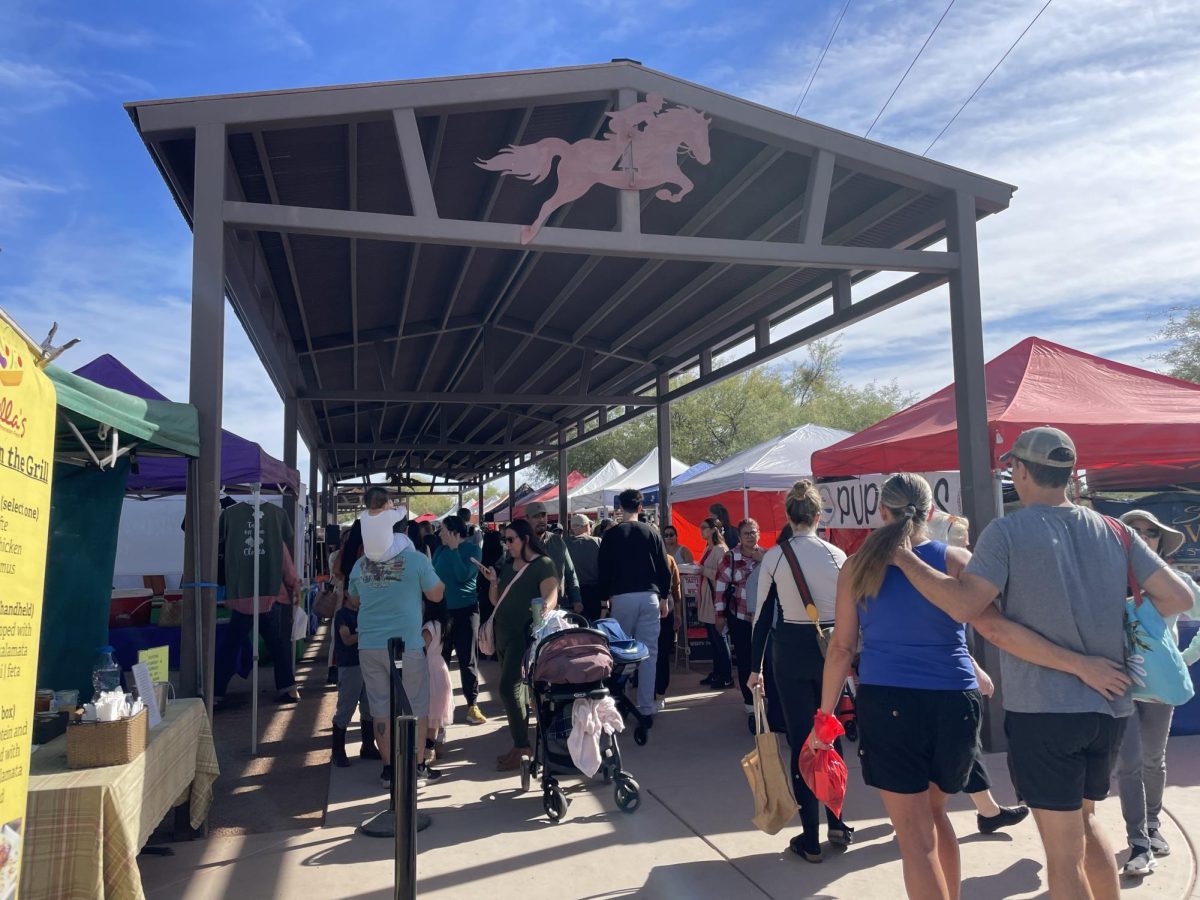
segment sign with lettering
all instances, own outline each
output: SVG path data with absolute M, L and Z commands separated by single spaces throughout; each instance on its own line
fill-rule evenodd
M 145 665 L 153 682 L 168 682 L 169 648 L 166 644 L 158 647 L 141 649 L 138 652 L 138 662 Z
M 825 483 L 817 486 L 823 502 L 821 525 L 827 528 L 850 528 L 873 529 L 883 524 L 880 514 L 880 492 L 889 475 L 880 474 L 856 477 L 848 480 Z M 935 509 L 956 516 L 962 516 L 960 476 L 958 472 L 934 472 L 922 474 L 930 484 L 933 493 Z
M 53 383 L 35 364 L 40 355 L 6 322 L 0 319 L 0 877 L 0 896 L 8 896 L 6 877 L 11 876 L 15 888 L 19 873 L 32 735 L 50 507 L 55 427 L 56 399 Z

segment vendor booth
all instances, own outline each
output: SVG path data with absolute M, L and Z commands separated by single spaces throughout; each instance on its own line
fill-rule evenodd
M 512 513 L 514 505 L 521 506 L 526 503 L 542 490 L 545 486 L 533 487 L 526 483 L 518 487 L 512 495 L 499 503 L 490 511 L 485 513 L 485 520 L 500 523 L 511 521 L 513 517 Z
M 586 497 L 602 488 L 606 484 L 626 472 L 627 468 L 617 460 L 611 458 L 606 464 L 589 476 L 580 484 L 569 492 L 569 508 L 572 513 L 582 510 L 578 500 L 580 496 Z
M 613 509 L 617 496 L 625 489 L 639 489 L 644 485 L 652 482 L 657 483 L 659 475 L 658 449 L 654 448 L 631 467 L 617 475 L 599 487 L 590 491 L 571 495 L 571 508 L 576 511 L 601 510 L 608 511 Z M 672 457 L 669 462 L 672 477 L 682 474 L 689 466 Z
M 848 432 L 807 423 L 735 455 L 671 489 L 672 522 L 678 530 L 681 542 L 699 559 L 704 549 L 699 527 L 712 504 L 720 503 L 728 509 L 735 524 L 742 518 L 755 518 L 761 527 L 760 543 L 765 547 L 772 546 L 776 536 L 786 522 L 782 501 L 794 482 L 811 474 L 810 458 L 814 452 L 848 436 Z
M 673 496 L 675 487 L 713 468 L 713 463 L 705 461 L 700 461 L 671 480 Z M 659 503 L 660 495 L 660 487 L 656 480 L 655 482 L 641 489 L 644 506 L 654 506 Z
M 533 502 L 541 502 L 547 506 L 548 516 L 548 521 L 558 521 L 557 501 L 559 494 L 559 486 L 556 482 L 529 497 L 519 501 L 515 506 L 515 518 L 521 518 L 525 516 L 526 507 Z M 585 476 L 573 469 L 567 477 L 567 490 L 569 498 L 571 492 L 585 482 Z

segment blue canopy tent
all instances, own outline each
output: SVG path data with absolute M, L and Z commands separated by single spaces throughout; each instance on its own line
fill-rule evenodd
M 712 468 L 715 464 L 705 461 L 700 461 L 672 479 L 671 484 L 675 486 L 684 483 L 690 479 Z M 644 505 L 651 506 L 658 504 L 659 500 L 659 485 L 656 483 L 641 489 Z

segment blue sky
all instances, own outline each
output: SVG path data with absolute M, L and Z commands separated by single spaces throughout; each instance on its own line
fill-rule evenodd
M 39 338 L 56 319 L 61 335 L 85 340 L 62 360 L 70 368 L 110 351 L 174 399 L 186 399 L 191 236 L 120 104 L 133 100 L 591 63 L 620 57 L 793 112 L 843 1 L 720 3 L 707 0 L 467 3 L 308 2 L 77 3 L 8 1 L 0 11 L 0 303 Z M 1150 368 L 1155 336 L 1170 306 L 1194 303 L 1200 290 L 1200 173 L 1200 5 L 1186 0 L 1056 0 L 930 155 L 1019 186 L 1012 208 L 980 226 L 986 338 L 989 357 L 1030 333 Z M 871 137 L 920 153 L 1042 5 L 1045 0 L 958 0 Z M 800 114 L 862 135 L 949 0 L 853 0 Z M 844 333 L 845 374 L 854 382 L 895 378 L 908 390 L 924 394 L 951 381 L 946 294 L 936 291 Z M 227 316 L 225 425 L 279 453 L 283 408 L 232 315 Z

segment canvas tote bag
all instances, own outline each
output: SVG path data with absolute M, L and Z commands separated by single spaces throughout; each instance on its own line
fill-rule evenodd
M 770 731 L 767 725 L 762 690 L 756 687 L 753 692 L 756 733 L 755 738 L 756 748 L 742 759 L 742 767 L 754 798 L 755 811 L 752 821 L 759 830 L 772 835 L 778 833 L 795 815 L 797 806 L 793 791 L 792 776 L 788 762 L 791 753 L 784 736 Z
M 496 654 L 496 648 L 494 630 L 494 625 L 498 611 L 505 598 L 514 585 L 523 577 L 528 566 L 520 572 L 515 575 L 498 599 L 491 615 L 485 623 L 480 627 L 477 640 L 479 652 L 486 656 Z

